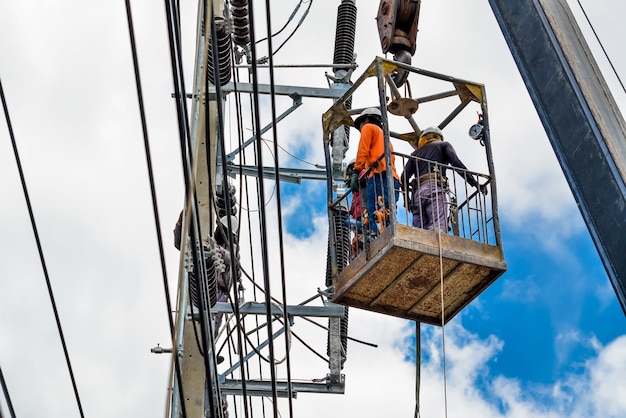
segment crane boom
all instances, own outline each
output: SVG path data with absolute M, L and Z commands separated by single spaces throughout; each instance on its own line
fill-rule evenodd
M 565 0 L 522 0 L 513 2 L 505 0 L 488 0 L 491 6 L 524 81 L 595 244 L 622 308 L 626 313 L 626 258 L 623 253 L 626 244 L 626 124 L 611 93 Z

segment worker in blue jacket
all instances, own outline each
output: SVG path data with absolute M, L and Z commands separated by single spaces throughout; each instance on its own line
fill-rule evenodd
M 412 226 L 420 228 L 434 230 L 440 229 L 443 233 L 448 233 L 447 206 L 447 184 L 446 169 L 448 165 L 463 170 L 467 169 L 458 157 L 453 147 L 449 142 L 445 142 L 442 131 L 437 127 L 430 127 L 421 131 L 418 147 L 411 155 L 416 158 L 410 158 L 406 164 L 402 176 L 402 184 L 411 184 L 412 194 L 410 204 L 412 215 Z M 470 186 L 477 187 L 483 194 L 487 195 L 487 189 L 485 185 L 480 185 L 474 177 L 460 172 Z

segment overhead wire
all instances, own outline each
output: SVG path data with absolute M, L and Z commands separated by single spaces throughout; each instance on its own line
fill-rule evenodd
M 137 94 L 143 138 L 148 173 L 155 226 L 159 251 L 160 262 L 162 273 L 168 320 L 172 342 L 175 342 L 175 329 L 172 314 L 172 308 L 165 260 L 163 240 L 160 223 L 157 198 L 154 177 L 147 126 L 141 80 L 139 68 L 137 49 L 130 0 L 125 0 L 126 10 L 129 32 Z
M 285 351 L 287 382 L 287 393 L 290 417 L 293 417 L 293 406 L 291 372 L 290 343 L 290 323 L 287 313 L 287 301 L 284 250 L 284 239 L 280 181 L 279 170 L 278 142 L 277 131 L 277 118 L 276 103 L 274 65 L 273 57 L 276 51 L 274 51 L 272 37 L 267 38 L 269 56 L 270 96 L 272 122 L 274 128 L 272 132 L 274 139 L 274 156 L 275 182 L 277 202 L 276 207 L 278 228 L 280 273 L 281 283 L 283 321 L 283 326 L 285 329 Z M 266 0 L 266 25 L 270 33 L 272 26 L 270 0 Z M 272 307 L 268 307 L 268 313 Z M 268 322 L 268 327 L 272 324 Z
M 585 9 L 582 4 L 580 0 L 577 0 L 577 2 L 594 35 L 604 54 L 611 68 L 619 83 L 622 88 L 623 92 L 626 93 L 626 88 L 619 75 L 603 44 L 598 35 L 596 31 L 594 26 L 588 16 Z
M 246 212 L 246 217 L 248 230 L 252 231 L 252 225 L 251 212 L 257 212 L 259 223 L 261 223 L 261 210 L 250 210 L 250 187 L 248 181 L 243 182 L 244 177 L 240 166 L 240 193 L 245 188 L 245 208 L 243 204 L 243 199 L 240 198 L 240 209 Z M 236 83 L 234 91 L 236 105 L 238 142 L 240 149 L 243 149 L 244 139 L 243 133 L 244 129 L 242 125 L 243 115 L 241 99 L 241 92 L 238 91 Z M 252 240 L 252 234 L 248 234 L 250 258 L 252 272 L 253 292 L 253 300 L 257 300 L 256 271 L 254 250 L 255 246 Z M 258 372 L 258 376 L 262 381 L 265 377 L 261 360 L 257 358 Z M 258 110 L 253 100 L 249 102 L 250 109 L 249 110 L 252 119 L 254 122 L 254 116 Z M 258 165 L 258 144 L 253 141 L 254 159 L 254 165 Z M 259 324 L 258 317 L 255 315 L 257 343 L 260 343 L 261 339 L 258 329 Z M 266 414 L 265 397 L 261 397 L 261 404 L 262 416 L 265 418 Z M 259 207 L 264 205 L 264 198 L 260 193 L 256 193 L 258 199 L 257 204 Z M 250 362 L 245 362 L 245 369 L 246 373 L 250 374 Z M 242 151 L 242 158 L 243 164 L 247 164 L 247 154 Z M 253 78 L 252 72 L 248 71 L 248 83 L 252 84 Z M 238 83 L 239 80 L 239 71 L 235 71 L 235 78 Z M 263 180 L 256 177 L 257 188 L 258 190 L 258 183 Z M 239 291 L 243 294 L 244 289 L 241 283 Z M 248 347 L 247 339 L 244 339 L 245 347 Z M 252 409 L 249 413 L 252 414 Z
M 0 384 L 2 387 L 3 392 L 4 396 L 11 418 L 15 418 L 16 417 L 13 406 L 4 377 L 1 367 L 0 368 Z M 2 417 L 2 408 L 0 408 L 0 418 Z
M 207 10 L 212 7 L 213 2 L 203 0 L 205 36 L 208 36 L 208 41 L 211 50 L 216 52 L 207 56 L 207 61 L 206 68 L 210 66 L 208 59 L 212 58 L 212 64 L 215 71 L 216 90 L 215 92 L 218 123 L 215 131 L 218 145 L 224 142 L 223 117 L 221 103 L 221 92 L 218 73 L 219 63 L 219 53 L 217 43 L 217 29 L 215 23 L 215 16 L 213 16 L 213 11 L 209 14 Z M 208 75 L 203 79 L 204 87 L 203 95 L 205 99 L 204 111 L 205 113 L 206 128 L 204 132 L 204 143 L 207 161 L 211 161 L 218 156 L 213 154 L 213 150 L 211 142 L 211 111 L 209 99 L 209 85 Z M 218 225 L 220 225 L 216 203 L 216 181 L 211 174 L 211 166 L 208 164 L 207 169 L 209 200 L 209 219 L 216 219 Z M 213 328 L 215 324 L 211 310 L 212 301 L 208 298 L 210 289 L 206 289 L 207 302 L 208 314 L 207 321 L 210 326 L 209 328 L 208 341 L 204 341 L 210 345 L 212 353 L 214 353 L 213 359 L 216 360 L 216 353 L 214 336 L 216 331 Z M 210 385 L 215 385 L 214 393 L 221 399 L 221 395 L 218 375 L 215 367 L 215 375 L 210 375 L 212 380 Z M 229 234 L 230 250 L 232 255 L 232 235 Z M 218 416 L 222 417 L 223 413 L 220 399 L 220 404 Z M 207 19 L 209 15 L 211 16 L 210 24 L 207 29 Z M 213 237 L 213 228 L 209 228 L 209 235 Z M 227 188 L 223 191 L 226 199 L 228 190 Z M 229 202 L 226 206 L 227 211 L 231 210 Z M 211 391 L 208 396 L 211 400 L 213 391 Z M 207 368 L 207 380 L 209 377 L 209 371 Z M 202 285 L 206 288 L 206 280 Z M 203 50 L 206 54 L 209 48 Z M 207 359 L 205 359 L 205 364 L 208 364 Z M 230 215 L 228 218 L 230 225 Z M 228 231 L 232 231 L 231 227 Z M 204 239 L 204 235 L 200 238 Z
M 297 339 L 302 342 L 304 346 L 319 357 L 323 359 L 327 362 L 329 360 L 318 353 L 311 347 L 307 344 L 292 331 L 290 331 L 293 336 Z M 245 277 L 252 283 L 254 289 L 258 289 L 262 292 L 264 292 L 260 285 L 257 284 L 252 277 L 246 270 L 242 268 L 242 272 Z M 300 317 L 306 321 L 328 332 L 328 328 L 324 326 L 305 316 Z M 364 341 L 348 336 L 347 339 L 365 345 L 376 348 L 378 345 Z M 275 303 L 281 303 L 277 298 L 271 297 L 272 301 Z M 257 322 L 257 328 L 260 328 L 260 326 Z M 303 303 L 300 303 L 299 306 L 303 306 Z M 309 301 L 313 299 L 309 299 Z
M 20 159 L 16 141 L 3 88 L 1 78 L 0 80 L 0 95 L 16 162 L 25 199 L 36 244 L 51 304 L 67 367 L 70 377 L 78 409 L 81 417 L 84 418 L 84 414 L 75 377 L 74 376 L 69 353 L 64 336 L 60 319 L 44 255 L 36 223 L 33 209 L 31 203 L 25 178 Z
M 238 146 L 242 149 L 244 141 L 243 128 L 241 121 L 243 120 L 243 115 L 240 91 L 238 92 L 237 87 L 239 80 L 239 71 L 235 71 L 234 74 L 236 83 L 234 92 L 236 111 L 237 128 Z M 240 168 L 240 194 L 245 187 L 245 196 L 247 209 L 250 207 L 250 193 L 248 181 L 243 181 L 244 178 L 241 166 Z M 251 267 L 253 278 L 256 270 L 255 265 L 255 260 L 253 248 L 252 234 L 248 234 Z M 240 209 L 246 212 L 246 218 L 249 232 L 252 230 L 252 221 L 250 211 L 243 208 L 243 200 L 240 195 Z M 261 379 L 264 378 L 262 365 L 260 359 L 258 361 L 258 372 Z M 262 414 L 264 418 L 266 413 L 265 408 L 265 400 L 262 396 L 261 400 Z M 242 152 L 242 158 L 243 164 L 247 164 L 247 157 L 245 152 Z M 247 373 L 250 374 L 250 363 L 246 361 L 245 368 Z M 250 113 L 254 114 L 253 102 L 250 102 Z M 234 290 L 237 292 L 241 291 L 243 295 L 243 285 L 239 283 L 240 289 Z M 253 297 L 256 301 L 256 288 L 253 287 Z M 251 76 L 248 72 L 248 81 L 251 82 Z M 258 326 L 258 317 L 255 316 L 257 328 Z M 257 341 L 260 341 L 260 337 L 257 333 Z M 253 146 L 255 150 L 257 146 L 255 142 Z M 256 158 L 256 151 L 255 154 L 255 164 L 257 163 Z
M 276 185 L 272 186 L 272 191 L 270 195 L 266 201 L 263 195 L 260 197 L 264 200 L 261 202 L 263 206 L 268 206 L 272 200 L 276 191 Z M 261 138 L 263 140 L 263 144 L 266 145 L 267 148 L 272 155 L 272 159 L 275 160 L 275 157 L 270 147 L 268 146 L 267 146 L 266 142 L 272 142 L 272 141 Z M 241 206 L 241 209 L 246 211 L 249 212 L 256 212 L 260 209 L 250 209 L 249 204 L 248 207 L 245 207 Z M 239 175 L 243 177 L 243 173 L 241 171 Z
M 258 69 L 253 66 L 253 68 L 251 76 L 253 80 L 253 86 L 256 86 L 257 90 L 253 95 L 252 113 L 255 124 L 256 130 L 259 131 L 259 118 L 258 87 L 258 77 L 257 75 Z M 261 228 L 261 253 L 267 253 L 267 237 L 266 220 L 265 205 L 261 204 L 259 211 L 259 216 Z M 268 291 L 266 293 L 266 299 L 271 292 L 269 290 L 269 270 L 266 264 L 267 257 L 262 257 L 264 261 L 263 270 L 265 287 Z M 262 164 L 261 147 L 258 147 L 261 143 L 257 136 L 257 142 L 255 145 L 256 150 L 255 155 L 257 158 L 257 163 L 260 171 Z M 262 198 L 264 195 L 264 183 L 263 174 L 259 173 L 257 180 L 259 183 L 259 188 L 260 192 L 257 194 Z M 284 261 L 280 260 L 283 265 L 282 279 L 283 289 L 283 305 L 286 306 L 286 295 L 284 291 L 285 287 L 284 266 Z M 275 166 L 278 166 L 278 160 L 276 156 L 278 153 L 278 143 L 275 139 L 274 143 L 275 145 L 274 158 Z M 272 395 L 275 399 L 275 384 L 276 380 L 274 375 L 272 378 Z M 275 110 L 275 105 L 273 105 L 273 119 L 274 126 L 276 121 Z M 250 16 L 253 16 L 252 5 L 248 11 Z M 272 357 L 272 350 L 273 344 L 270 344 L 270 360 Z M 280 209 L 280 199 L 278 199 L 279 211 L 279 219 L 281 218 Z M 271 342 L 272 331 L 268 329 L 268 333 Z M 269 309 L 265 316 L 271 317 L 271 312 Z M 280 250 L 281 258 L 283 253 L 282 241 Z M 216 94 L 219 95 L 219 86 L 216 86 Z M 250 225 L 250 214 L 248 210 L 248 222 Z M 224 170 L 224 184 L 227 183 Z M 239 98 L 239 95 L 235 91 L 235 97 Z M 238 126 L 241 119 L 242 118 L 237 118 Z M 282 227 L 279 232 L 282 239 Z M 253 20 L 250 18 L 251 26 L 253 25 Z M 279 178 L 276 178 L 276 183 L 280 182 Z M 272 321 L 268 321 L 270 329 Z M 217 103 L 221 103 L 221 101 L 218 97 Z M 238 107 L 238 112 L 240 112 L 240 104 Z M 218 105 L 218 113 L 221 111 Z M 241 129 L 238 129 L 239 132 L 241 136 Z M 272 94 L 272 98 L 274 101 L 274 94 Z M 290 367 L 288 367 L 288 371 L 290 374 Z M 290 402 L 291 405 L 291 396 L 289 396 Z M 265 306 L 270 306 L 267 302 Z M 250 32 L 254 33 L 254 29 Z M 255 50 L 252 54 L 256 54 Z M 222 122 L 219 126 L 223 126 Z M 224 157 L 222 161 L 226 161 Z M 246 198 L 249 196 L 246 193 Z M 275 373 L 272 368 L 272 373 Z M 269 26 L 271 27 L 271 21 Z M 276 362 L 274 358 L 273 362 Z M 276 415 L 277 411 L 274 412 Z
M 260 223 L 261 256 L 262 264 L 263 279 L 265 290 L 266 318 L 268 318 L 268 325 L 267 330 L 269 342 L 269 353 L 271 361 L 274 362 L 274 346 L 272 338 L 273 332 L 271 319 L 271 304 L 270 297 L 271 291 L 269 266 L 268 239 L 266 208 L 261 204 L 259 213 Z M 261 132 L 260 113 L 258 72 L 256 54 L 256 48 L 251 48 L 252 64 L 252 69 L 251 73 L 252 79 L 253 94 L 252 98 L 254 112 L 253 116 L 254 122 L 254 127 L 256 132 Z M 259 196 L 264 196 L 265 192 L 263 166 L 262 140 L 260 135 L 256 135 L 257 151 L 257 167 Z M 253 18 L 254 14 L 254 2 L 249 2 L 248 12 L 249 20 L 251 45 L 255 44 L 255 22 Z M 271 388 L 272 400 L 273 404 L 277 405 L 278 396 L 276 378 L 276 371 L 274 367 L 270 367 Z M 274 417 L 277 418 L 277 408 L 274 408 Z
M 278 143 L 278 148 L 287 154 L 295 159 L 300 161 L 306 164 L 310 165 L 314 167 L 320 167 L 320 165 L 315 163 L 312 163 L 301 158 L 295 155 L 290 152 L 285 148 L 279 144 Z M 269 142 L 274 142 L 271 140 L 264 139 L 264 141 Z
M 310 0 L 307 8 L 304 12 L 296 26 L 289 36 L 275 49 L 270 49 L 268 52 L 268 57 L 263 57 L 257 61 L 260 63 L 265 63 L 269 58 L 278 53 L 287 42 L 294 36 L 297 31 L 301 26 L 308 14 L 312 5 L 312 0 Z M 270 43 L 272 38 L 283 30 L 286 26 L 293 18 L 297 10 L 303 2 L 301 1 L 290 17 L 287 23 L 279 32 L 269 37 L 263 38 L 262 41 L 267 39 Z M 269 7 L 267 13 L 269 16 Z M 268 27 L 268 32 L 270 29 Z
M 196 284 L 196 289 L 198 293 L 198 302 L 201 335 L 205 354 L 203 358 L 208 395 L 209 407 L 211 412 L 211 416 L 224 417 L 224 412 L 217 369 L 217 363 L 212 315 L 211 310 L 211 300 L 210 296 L 211 290 L 207 288 L 207 271 L 205 267 L 205 257 L 203 253 L 202 236 L 197 242 L 194 228 L 191 235 L 191 243 L 199 242 L 199 257 L 197 257 L 197 251 L 193 251 L 194 265 L 200 268 L 202 274 L 195 274 Z M 211 130 L 210 121 L 210 106 L 207 99 L 203 108 L 206 127 L 204 131 L 204 142 L 207 161 L 212 161 L 212 143 L 210 135 Z M 215 22 L 212 16 L 209 28 L 210 36 L 207 31 L 208 4 L 206 0 L 202 2 L 204 34 L 212 44 L 213 51 L 217 51 Z M 218 127 L 215 131 L 218 139 L 223 141 L 223 118 L 220 105 L 221 101 L 219 83 L 216 87 L 216 96 L 218 123 Z M 209 201 L 215 202 L 214 187 L 210 164 L 207 169 Z M 203 96 L 208 99 L 209 95 L 208 81 L 204 79 L 200 82 L 204 85 Z M 196 224 L 200 226 L 198 199 L 193 202 L 196 207 Z M 213 205 L 209 205 L 209 219 L 214 219 Z M 213 54 L 213 68 L 218 68 L 217 61 L 217 54 Z M 210 360 L 208 354 L 209 348 L 214 354 Z M 226 210 L 230 210 L 230 205 L 226 204 Z M 243 389 L 245 395 L 246 388 L 244 384 Z M 231 243 L 230 247 L 233 248 L 231 235 Z
M 281 33 L 288 25 L 293 19 L 295 16 L 297 12 L 303 3 L 303 0 L 300 0 L 283 26 L 277 31 L 271 35 L 271 37 L 275 37 Z M 256 41 L 256 44 L 260 44 L 262 42 L 268 39 L 268 37 L 266 36 Z
M 308 14 L 312 4 L 312 0 L 309 1 L 309 6 L 308 6 L 300 20 L 290 35 L 283 41 L 279 47 L 272 51 L 271 52 L 270 57 L 274 55 L 279 52 L 286 43 L 294 36 L 297 31 L 301 26 Z
M 272 337 L 273 333 L 271 330 L 272 324 L 269 320 L 272 316 L 268 316 L 268 332 L 270 356 L 270 360 L 273 365 L 277 364 L 273 350 L 273 341 Z M 237 329 L 241 331 L 240 313 L 238 311 L 240 304 L 237 291 L 234 294 L 235 300 L 234 307 Z M 260 110 L 258 100 L 258 91 L 253 97 L 252 113 L 255 117 L 255 121 L 259 123 Z M 264 265 L 264 280 L 266 288 L 270 294 L 269 283 L 269 269 L 266 262 L 267 257 L 263 257 Z M 222 153 L 221 157 L 222 161 L 226 161 L 225 147 L 223 134 L 220 130 L 221 137 L 221 141 L 217 141 L 222 144 L 221 149 Z M 256 146 L 258 167 L 262 167 L 261 147 Z M 222 107 L 218 106 L 218 114 L 219 126 L 223 127 Z M 262 246 L 262 251 L 267 252 L 267 245 L 262 243 L 266 240 L 267 233 L 265 229 L 265 235 L 261 233 Z M 266 223 L 266 216 L 263 209 L 259 213 L 261 226 Z M 253 17 L 252 5 L 249 6 L 249 19 L 251 26 L 251 33 L 254 20 Z M 216 85 L 216 102 L 221 103 L 220 87 Z M 222 170 L 223 182 L 226 186 L 228 182 L 226 170 Z M 253 80 L 253 84 L 258 90 L 258 83 L 256 75 L 254 71 L 252 75 Z M 275 375 L 271 379 L 273 388 L 273 392 L 276 392 L 276 379 Z M 226 205 L 226 209 L 228 222 L 230 222 L 230 206 Z M 240 360 L 243 364 L 243 347 L 239 346 Z M 259 183 L 259 189 L 262 190 L 264 182 L 261 175 Z M 244 399 L 247 397 L 245 391 L 245 375 L 242 375 L 244 384 Z M 274 366 L 270 368 L 271 374 L 275 374 Z M 260 145 L 260 134 L 257 137 L 257 144 Z M 252 54 L 256 54 L 256 48 L 252 48 Z M 260 191 L 259 196 L 264 196 L 264 192 Z M 235 259 L 231 257 L 231 263 L 235 263 Z M 273 122 L 275 126 L 276 119 L 274 115 Z M 257 133 L 259 130 L 259 125 L 256 125 Z M 268 311 L 271 313 L 271 306 Z M 290 353 L 287 352 L 287 359 Z M 230 268 L 234 271 L 234 266 Z M 287 326 L 287 335 L 289 333 Z
M 181 159 L 183 167 L 185 186 L 185 202 L 190 202 L 195 194 L 195 189 L 192 183 L 191 159 L 190 155 L 191 147 L 190 129 L 188 123 L 188 113 L 185 98 L 185 87 L 182 62 L 179 3 L 171 0 L 164 0 L 168 33 L 168 37 L 175 99 L 180 143 L 181 147 Z M 183 417 L 186 417 L 185 399 L 179 365 L 175 366 L 180 400 L 180 406 Z M 189 228 L 188 216 L 185 216 L 183 230 L 191 232 L 192 242 L 195 242 L 197 224 L 197 215 L 198 211 L 196 203 L 195 212 L 196 220 L 191 219 L 192 228 Z M 173 360 L 176 365 L 180 360 L 177 344 L 173 346 L 174 350 Z M 186 301 L 178 300 L 179 306 L 185 305 Z M 192 251 L 195 257 L 196 252 Z M 193 199 L 195 203 L 198 199 Z
M 168 321 L 173 348 L 177 346 L 175 332 L 174 320 L 172 315 L 173 311 L 171 303 L 171 294 L 169 288 L 164 251 L 163 239 L 160 225 L 160 221 L 151 155 L 149 141 L 141 81 L 139 69 L 138 56 L 132 15 L 132 11 L 129 0 L 125 0 L 127 18 L 135 79 L 140 116 L 146 159 L 151 195 L 152 206 L 158 245 L 160 262 L 162 272 L 164 292 Z M 179 383 L 182 379 L 179 361 L 173 361 L 175 372 Z M 178 384 L 180 399 L 184 399 L 183 386 Z M 183 404 L 183 416 L 186 416 Z M 176 7 L 178 15 L 180 8 Z
M 198 338 L 195 316 L 192 314 L 192 323 L 197 346 L 204 364 L 206 382 L 211 385 L 215 385 L 215 392 L 219 395 L 219 388 L 218 379 L 215 373 L 216 367 L 216 359 L 214 355 L 210 360 L 206 354 L 210 345 L 211 352 L 215 352 L 213 337 L 214 333 L 210 307 L 211 291 L 208 287 L 208 274 L 203 242 L 204 238 L 201 224 L 199 199 L 197 193 L 195 175 L 199 160 L 192 160 L 192 142 L 191 133 L 189 132 L 185 146 L 181 145 L 187 153 L 183 152 L 184 160 L 191 161 L 186 167 L 193 167 L 192 171 L 185 170 L 186 184 L 188 185 L 186 203 L 192 210 L 192 225 L 190 229 L 190 240 L 194 248 L 192 252 L 194 271 L 192 278 L 194 280 L 196 296 L 198 303 L 200 331 L 200 338 Z M 208 129 L 204 131 L 205 136 L 204 141 L 207 160 L 211 161 L 211 143 Z M 209 193 L 209 200 L 214 202 L 213 187 L 213 180 L 209 172 L 207 176 L 208 180 L 207 189 Z M 203 35 L 206 40 L 206 19 L 207 1 L 204 0 L 202 12 Z M 217 407 L 212 395 L 209 399 L 209 406 L 213 412 L 217 411 L 220 418 L 223 412 L 221 406 Z M 208 90 L 208 84 L 203 79 L 204 88 L 203 97 L 209 97 Z M 209 107 L 204 105 L 205 120 L 209 120 Z M 213 206 L 209 205 L 209 219 L 213 219 Z M 175 20 L 178 24 L 178 31 L 180 31 L 180 12 Z M 203 53 L 207 52 L 203 48 Z

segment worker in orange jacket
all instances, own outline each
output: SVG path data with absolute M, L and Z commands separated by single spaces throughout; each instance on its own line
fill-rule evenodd
M 384 134 L 382 128 L 382 116 L 379 108 L 366 108 L 355 120 L 354 125 L 361 134 L 359 142 L 353 176 L 358 178 L 358 173 L 364 169 L 369 171 L 366 190 L 369 224 L 374 235 L 379 234 L 375 216 L 377 212 L 385 214 L 390 207 L 391 197 L 386 176 L 387 164 L 384 157 Z M 399 199 L 400 181 L 395 168 L 395 156 L 391 154 L 391 166 L 394 184 L 394 204 Z M 390 149 L 393 153 L 393 146 L 390 142 Z M 383 207 L 379 207 L 382 203 Z

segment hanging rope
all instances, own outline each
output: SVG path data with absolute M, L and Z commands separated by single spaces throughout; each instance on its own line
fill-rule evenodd
M 443 262 L 443 257 L 441 241 L 441 228 L 438 231 L 439 259 L 440 268 L 441 310 L 441 318 L 442 340 L 442 351 L 443 373 L 444 397 L 444 416 L 447 418 L 447 369 L 445 347 L 445 316 L 444 293 L 444 285 Z
M 440 221 L 439 218 L 436 226 L 435 226 L 437 233 L 439 252 L 440 282 L 441 310 L 442 349 L 443 378 L 444 400 L 444 416 L 447 418 L 447 370 L 445 348 L 445 315 L 444 292 L 444 283 L 443 260 L 443 252 L 441 240 L 442 228 L 440 228 Z M 444 198 L 439 199 L 438 193 L 446 193 L 437 186 L 435 189 L 437 212 L 438 216 L 441 215 L 440 208 L 440 200 Z M 436 166 L 434 172 L 438 172 L 437 168 Z

